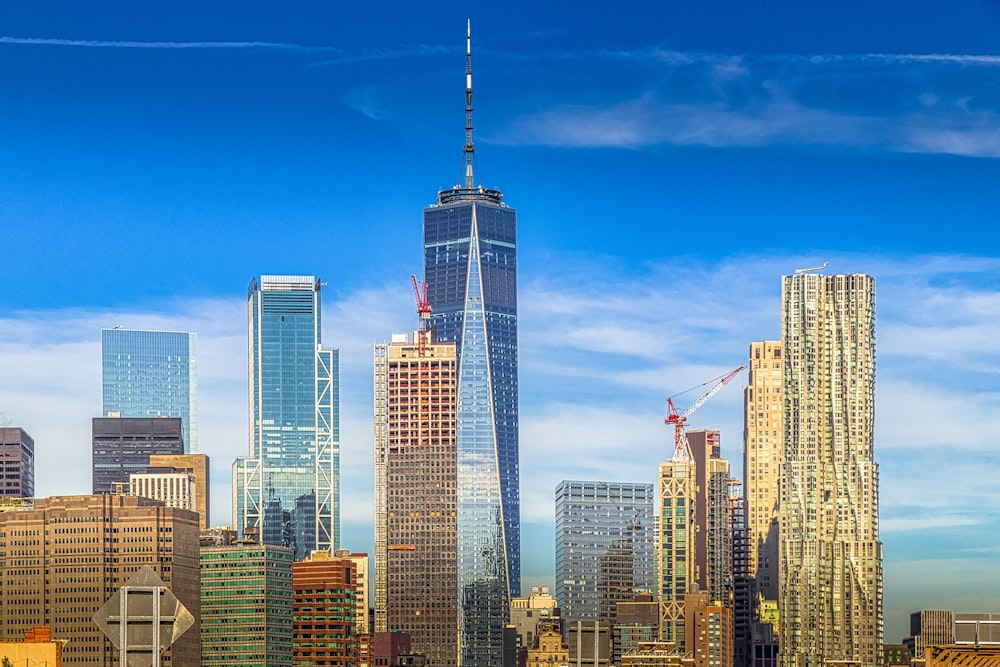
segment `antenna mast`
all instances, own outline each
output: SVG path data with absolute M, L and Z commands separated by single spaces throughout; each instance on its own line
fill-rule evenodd
M 467 28 L 467 61 L 466 84 L 466 144 L 464 150 L 466 158 L 465 181 L 465 188 L 471 190 L 474 186 L 473 169 L 474 147 L 472 136 L 473 125 L 472 122 L 472 79 L 471 56 L 471 19 L 468 19 Z

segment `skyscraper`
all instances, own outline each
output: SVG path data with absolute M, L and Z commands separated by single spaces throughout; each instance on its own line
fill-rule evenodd
M 671 643 L 684 650 L 685 633 L 684 598 L 695 583 L 695 561 L 693 543 L 696 534 L 695 511 L 697 488 L 693 461 L 688 457 L 675 456 L 670 460 L 659 463 L 659 519 L 657 540 L 658 550 L 657 576 L 659 589 L 658 596 L 660 607 L 660 637 L 662 641 Z
M 764 599 L 778 600 L 778 491 L 784 457 L 784 403 L 782 346 L 780 341 L 763 341 L 750 344 L 748 384 L 744 391 L 744 466 L 743 477 L 746 491 L 747 523 L 749 546 L 749 574 L 755 581 L 757 590 Z
M 254 527 L 262 544 L 292 547 L 296 561 L 304 558 L 313 550 L 331 550 L 339 546 L 339 389 L 338 350 L 321 347 L 320 281 L 312 276 L 262 275 L 259 282 L 253 278 L 248 290 L 249 346 L 249 407 L 250 455 L 236 459 L 233 470 L 233 516 L 242 537 L 248 527 Z
M 198 452 L 196 333 L 131 330 L 117 328 L 102 330 L 103 417 L 174 417 L 182 419 L 185 452 Z
M 92 490 L 94 494 L 113 493 L 116 482 L 127 486 L 133 473 L 144 474 L 150 471 L 150 458 L 154 455 L 181 455 L 184 451 L 182 418 L 121 418 L 92 418 Z
M 861 274 L 824 276 L 805 269 L 783 278 L 782 302 L 784 366 L 785 464 L 780 491 L 779 540 L 779 601 L 780 659 L 782 667 L 818 667 L 830 661 L 852 661 L 864 667 L 874 667 L 882 662 L 883 617 L 882 606 L 882 548 L 878 533 L 878 471 L 873 455 L 875 355 L 875 286 L 873 277 Z
M 731 480 L 729 495 L 729 509 L 730 531 L 732 538 L 732 581 L 733 663 L 734 667 L 750 667 L 753 600 L 754 590 L 753 581 L 749 572 L 748 558 L 749 546 L 746 524 L 746 505 L 739 480 Z
M 375 345 L 375 372 L 376 598 L 376 632 L 399 631 L 410 634 L 412 650 L 424 654 L 430 667 L 453 667 L 458 664 L 456 468 L 457 366 L 455 343 L 435 343 L 432 332 L 418 331 L 412 344 L 405 335 L 393 335 L 393 343 Z
M 728 460 L 721 457 L 721 438 L 718 430 L 689 430 L 686 435 L 694 459 L 697 490 L 694 512 L 697 530 L 689 539 L 694 556 L 695 574 L 694 582 L 698 584 L 699 590 L 705 593 L 714 601 L 728 600 L 728 587 L 732 577 L 732 539 L 730 530 L 729 501 L 730 470 Z
M 562 617 L 570 621 L 585 620 L 613 621 L 612 609 L 617 603 L 631 601 L 639 591 L 653 592 L 655 584 L 655 568 L 653 522 L 654 489 L 652 484 L 590 481 L 562 481 L 555 490 L 556 594 Z
M 439 341 L 456 343 L 458 360 L 458 576 L 462 665 L 471 667 L 501 664 L 503 632 L 512 593 L 520 591 L 516 261 L 516 212 L 503 203 L 501 191 L 475 185 L 473 171 L 471 54 L 467 36 L 465 182 L 438 193 L 437 203 L 423 211 L 424 275 Z
M 0 427 L 0 463 L 4 468 L 4 476 L 0 483 L 0 497 L 5 496 L 28 498 L 34 497 L 34 440 L 24 429 L 15 427 Z

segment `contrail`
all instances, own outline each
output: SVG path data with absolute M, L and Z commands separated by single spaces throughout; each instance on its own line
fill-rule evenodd
M 225 42 L 221 41 L 208 41 L 186 42 L 160 41 L 84 40 L 53 38 L 32 38 L 0 36 L 0 44 L 56 46 L 96 48 L 159 49 L 265 49 L 310 52 L 342 53 L 342 50 L 335 47 L 311 46 L 280 42 L 246 41 Z

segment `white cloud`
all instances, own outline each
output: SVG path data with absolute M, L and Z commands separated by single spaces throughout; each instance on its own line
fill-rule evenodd
M 643 267 L 640 275 L 601 258 L 551 257 L 551 273 L 524 281 L 520 298 L 521 464 L 522 519 L 537 533 L 552 521 L 554 486 L 563 479 L 600 479 L 655 483 L 658 463 L 671 455 L 671 432 L 663 423 L 666 396 L 698 385 L 745 361 L 749 342 L 779 335 L 781 273 L 831 260 L 831 269 L 849 273 L 866 266 L 879 280 L 876 454 L 881 474 L 882 527 L 889 555 L 902 540 L 919 538 L 930 527 L 950 528 L 1000 520 L 1000 491 L 996 491 L 996 445 L 1000 437 L 1000 399 L 994 363 L 970 364 L 971 359 L 997 359 L 995 260 L 990 258 L 932 256 L 897 259 L 856 255 L 744 257 L 703 264 L 690 260 Z M 247 451 L 245 303 L 238 298 L 166 303 L 159 312 L 59 310 L 15 313 L 0 319 L 0 413 L 36 437 L 38 495 L 87 492 L 90 487 L 90 419 L 100 411 L 100 327 L 116 325 L 195 331 L 199 336 L 201 450 L 212 457 L 214 523 L 228 521 L 231 460 Z M 324 293 L 324 343 L 341 349 L 342 515 L 350 548 L 369 548 L 372 510 L 372 344 L 415 326 L 412 298 L 406 283 L 345 294 Z M 692 428 L 719 428 L 734 475 L 741 476 L 742 378 L 718 394 L 691 418 Z M 990 547 L 988 530 L 980 543 L 965 544 L 966 549 Z M 575 278 L 586 273 L 598 279 L 602 289 Z M 697 389 L 678 401 L 683 406 L 698 397 Z
M 755 147 L 767 145 L 845 146 L 863 150 L 949 154 L 976 157 L 1000 157 L 1000 120 L 989 82 L 1000 57 L 962 54 L 742 55 L 641 49 L 630 51 L 575 52 L 573 59 L 631 63 L 631 69 L 585 101 L 573 100 L 576 91 L 553 88 L 548 96 L 552 103 L 521 114 L 486 139 L 497 143 L 576 148 L 639 148 L 662 144 L 724 147 Z M 537 67 L 558 66 L 569 54 L 536 54 Z M 879 91 L 872 91 L 872 80 L 880 81 Z
M 90 40 L 55 38 L 32 38 L 9 36 L 0 36 L 0 44 L 93 48 L 159 49 L 270 49 L 315 52 L 341 51 L 333 47 L 308 46 L 291 43 L 256 41 L 195 41 L 189 42 L 159 41 L 109 40 Z

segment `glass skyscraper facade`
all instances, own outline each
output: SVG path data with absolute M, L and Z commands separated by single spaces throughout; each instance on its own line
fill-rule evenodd
M 102 341 L 103 417 L 118 416 L 126 418 L 173 417 L 182 419 L 185 452 L 198 452 L 196 345 L 196 333 L 132 330 L 117 328 L 101 330 Z
M 339 547 L 339 386 L 338 351 L 321 347 L 320 281 L 310 276 L 265 275 L 251 281 L 248 291 L 249 349 L 249 407 L 250 455 L 236 459 L 233 472 L 233 515 L 241 537 L 254 532 L 261 543 L 293 548 L 295 560 L 302 560 L 313 550 L 330 550 Z
M 632 602 L 638 592 L 654 592 L 656 570 L 654 544 L 654 491 L 653 484 L 591 481 L 563 481 L 557 486 L 555 494 L 555 523 L 556 595 L 562 617 L 570 621 L 613 621 L 617 602 Z
M 423 218 L 425 282 L 438 342 L 455 342 L 458 356 L 458 405 L 457 436 L 458 570 L 461 664 L 466 667 L 501 664 L 503 626 L 508 616 L 510 595 L 520 590 L 516 272 L 516 212 L 503 203 L 501 192 L 480 187 L 458 187 L 438 193 L 438 204 L 425 209 Z
M 205 547 L 200 550 L 202 667 L 291 667 L 294 663 L 293 652 L 293 556 L 289 549 L 263 545 Z

